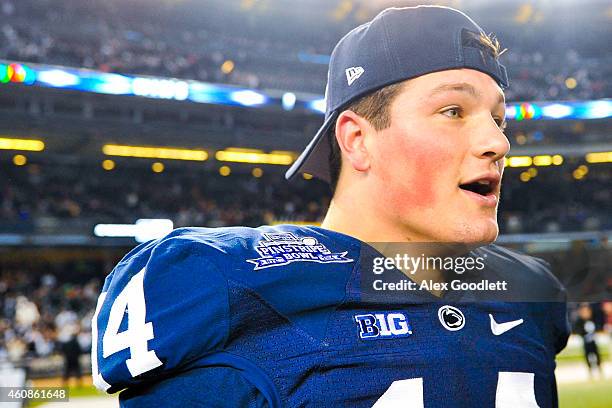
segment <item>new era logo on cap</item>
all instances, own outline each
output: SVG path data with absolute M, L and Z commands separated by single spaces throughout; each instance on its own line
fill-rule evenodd
M 347 79 L 347 80 L 349 87 L 356 80 L 365 72 L 363 68 L 360 66 L 356 67 L 351 67 L 346 69 L 345 71 Z

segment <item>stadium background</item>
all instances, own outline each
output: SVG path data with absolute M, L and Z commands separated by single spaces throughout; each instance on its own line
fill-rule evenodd
M 102 280 L 131 247 L 172 227 L 195 226 L 257 225 L 283 222 L 318 223 L 330 200 L 327 186 L 305 175 L 293 184 L 285 181 L 282 174 L 321 124 L 327 64 L 332 47 L 343 34 L 389 5 L 442 4 L 463 9 L 488 31 L 494 31 L 507 51 L 500 57 L 510 72 L 511 86 L 507 93 L 510 144 L 500 210 L 501 243 L 547 258 L 561 279 L 573 289 L 573 301 L 591 301 L 601 352 L 607 357 L 612 319 L 603 300 L 609 299 L 612 222 L 612 51 L 612 6 L 609 1 L 463 1 L 239 0 L 113 0 L 84 2 L 76 0 L 0 0 L 0 311 L 0 370 L 26 367 L 28 380 L 38 385 L 61 384 L 63 358 L 72 337 L 82 351 L 81 364 L 87 373 L 90 321 Z M 607 378 L 589 379 L 581 352 L 581 338 L 574 337 L 560 359 L 559 384 L 563 407 L 611 407 L 612 369 L 606 364 Z M 106 406 L 104 401 L 72 398 L 76 405 Z M 72 395 L 96 394 L 72 382 Z

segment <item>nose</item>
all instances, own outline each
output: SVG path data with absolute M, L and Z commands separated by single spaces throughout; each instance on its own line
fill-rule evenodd
M 492 117 L 489 117 L 482 125 L 478 131 L 474 133 L 476 137 L 475 138 L 473 148 L 473 154 L 479 158 L 488 158 L 494 162 L 503 158 L 510 151 L 510 143 L 506 136 Z

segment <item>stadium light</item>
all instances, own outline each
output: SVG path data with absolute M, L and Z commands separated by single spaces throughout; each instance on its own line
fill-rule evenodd
M 511 111 L 507 111 L 506 117 L 509 119 L 513 119 L 517 121 L 536 119 L 540 119 L 542 116 L 542 110 L 540 106 L 536 104 L 532 103 L 525 102 L 518 105 L 513 107 L 515 108 Z
M 508 158 L 507 165 L 510 167 L 528 167 L 532 165 L 533 161 L 531 157 L 529 156 L 514 156 Z
M 102 166 L 104 170 L 109 171 L 113 170 L 114 169 L 116 165 L 114 161 L 112 160 L 107 160 L 109 159 L 102 161 Z
M 585 158 L 588 163 L 603 163 L 612 162 L 612 152 L 592 152 L 586 154 Z
M 222 73 L 226 74 L 226 75 L 231 73 L 234 70 L 235 66 L 234 62 L 231 60 L 228 60 L 224 61 L 220 68 L 222 72 Z
M 540 155 L 533 157 L 533 164 L 536 166 L 550 166 L 553 162 L 552 156 L 548 155 Z
M 282 99 L 282 103 L 283 109 L 287 111 L 291 111 L 295 106 L 297 100 L 296 95 L 292 92 L 287 92 L 283 94 Z
M 0 63 L 0 83 L 6 83 L 10 82 L 17 83 L 21 83 L 27 85 L 32 85 L 36 80 L 36 72 L 26 65 L 18 63 L 4 64 Z
M 562 155 L 557 154 L 552 156 L 552 161 L 553 165 L 560 165 L 562 164 L 564 160 Z
M 320 98 L 309 102 L 308 107 L 313 110 L 320 113 L 325 113 L 326 107 L 326 102 L 324 98 Z
M 580 180 L 584 178 L 586 174 L 585 172 L 581 171 L 581 169 L 575 169 L 572 173 L 574 179 L 576 180 Z
M 226 177 L 230 175 L 231 173 L 231 168 L 228 166 L 224 166 L 226 165 L 219 167 L 219 174 L 224 177 Z
M 151 167 L 153 172 L 158 173 L 160 173 L 164 171 L 165 166 L 160 162 L 154 162 Z
M 44 142 L 40 140 L 28 139 L 2 138 L 0 138 L 0 149 L 7 150 L 12 150 L 35 151 L 40 151 L 44 150 L 45 146 Z
M 558 154 L 554 155 L 537 155 L 532 157 L 528 156 L 512 156 L 504 158 L 504 163 L 505 167 L 529 167 L 533 165 L 538 167 L 545 166 L 556 165 L 560 165 L 564 162 L 563 156 Z
M 49 69 L 47 70 L 40 70 L 38 73 L 38 81 L 46 84 L 52 87 L 64 88 L 65 87 L 76 86 L 81 82 L 81 78 L 77 75 L 60 69 Z
M 132 91 L 134 95 L 153 98 L 164 99 L 186 100 L 189 95 L 189 85 L 186 81 L 182 81 L 173 79 L 163 79 L 153 78 L 135 77 L 132 81 Z
M 99 75 L 99 80 L 94 82 L 92 85 L 92 89 L 94 92 L 113 95 L 124 95 L 132 93 L 136 94 L 136 90 L 133 87 L 133 81 L 132 81 L 124 75 L 108 73 Z
M 173 230 L 173 222 L 168 219 L 138 219 L 135 224 L 97 224 L 94 228 L 94 235 L 98 237 L 111 237 L 115 238 L 124 237 L 134 237 L 137 242 L 142 242 L 163 237 Z
M 135 237 L 135 232 L 136 226 L 133 224 L 98 224 L 94 226 L 94 235 L 98 237 Z
M 138 219 L 135 224 L 136 228 L 135 240 L 138 242 L 145 242 L 153 239 L 162 238 L 173 230 L 173 222 L 168 219 Z
M 572 77 L 568 77 L 565 81 L 565 85 L 568 89 L 572 89 L 576 88 L 577 84 L 577 83 L 576 79 Z
M 165 147 L 141 146 L 117 145 L 111 144 L 107 144 L 103 146 L 102 150 L 105 155 L 113 156 L 145 158 L 164 159 L 178 160 L 197 161 L 204 161 L 208 159 L 208 154 L 205 150 L 189 149 Z
M 261 150 L 255 149 L 231 148 L 227 148 L 227 149 L 215 152 L 215 158 L 219 161 L 258 164 L 288 165 L 292 163 L 297 155 L 294 152 L 282 151 L 273 151 L 269 153 L 266 153 Z
M 558 104 L 553 104 L 543 107 L 542 110 L 543 115 L 555 119 L 559 119 L 563 118 L 568 117 L 574 112 L 573 108 L 568 104 L 560 104 L 556 103 Z
M 232 92 L 229 97 L 230 100 L 243 106 L 251 107 L 252 106 L 262 105 L 266 103 L 268 98 L 263 94 L 255 91 L 249 90 L 241 90 Z
M 192 102 L 226 105 L 236 105 L 255 108 L 269 106 L 292 110 L 298 107 L 320 114 L 325 113 L 325 99 L 323 95 L 301 94 L 296 96 L 295 103 L 290 92 L 285 92 L 280 98 L 277 92 L 271 93 L 258 90 L 191 80 L 185 80 L 163 77 L 122 75 L 78 68 L 58 67 L 49 65 L 10 63 L 0 63 L 0 83 L 18 82 L 30 85 L 77 90 L 81 91 L 115 95 L 132 95 L 157 99 L 188 100 Z M 596 119 L 612 117 L 612 100 L 608 99 L 585 101 L 542 101 L 515 103 L 506 105 L 506 119 L 518 121 L 529 120 L 582 119 Z M 570 86 L 573 86 L 575 78 L 568 78 Z
M 17 166 L 22 166 L 26 164 L 27 164 L 27 159 L 24 155 L 18 154 L 13 157 L 13 163 Z
M 590 101 L 585 103 L 586 106 L 585 119 L 593 119 L 606 118 L 612 116 L 612 101 L 608 100 L 600 100 L 596 101 Z

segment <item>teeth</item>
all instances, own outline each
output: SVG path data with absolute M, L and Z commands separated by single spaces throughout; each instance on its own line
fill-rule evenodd
M 488 185 L 486 186 L 490 185 L 490 181 L 486 180 L 479 180 L 477 183 L 481 185 Z

